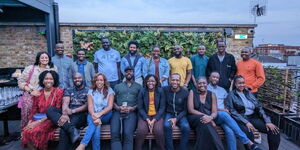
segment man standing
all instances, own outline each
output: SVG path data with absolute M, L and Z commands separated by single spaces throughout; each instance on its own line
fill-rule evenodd
M 106 76 L 108 81 L 109 81 L 111 88 L 114 89 L 115 85 L 116 85 L 120 82 L 121 76 L 120 67 L 120 63 L 121 59 L 119 51 L 116 50 L 110 47 L 111 45 L 109 38 L 105 37 L 104 37 L 101 39 L 102 43 L 102 49 L 97 50 L 94 55 L 95 71 L 96 69 L 98 73 L 102 73 Z
M 62 42 L 60 42 L 55 45 L 55 56 L 52 57 L 52 61 L 53 63 L 57 68 L 59 76 L 59 81 L 60 83 L 59 88 L 65 89 L 70 87 L 70 83 L 71 73 L 70 75 L 71 67 L 73 62 L 72 59 L 66 56 L 64 56 L 64 46 Z
M 196 80 L 200 77 L 205 77 L 206 75 L 206 69 L 209 57 L 205 56 L 206 48 L 204 45 L 199 45 L 198 48 L 198 54 L 196 54 L 190 57 L 190 58 L 192 65 L 193 69 L 192 70 L 192 75 L 191 80 L 192 78 L 192 84 L 190 84 L 192 89 L 195 89 L 197 86 L 197 82 Z
M 111 149 L 114 150 L 133 150 L 133 138 L 134 132 L 136 128 L 137 118 L 136 112 L 135 112 L 137 105 L 137 99 L 139 91 L 142 88 L 140 84 L 136 83 L 134 80 L 134 68 L 130 67 L 126 67 L 124 71 L 125 71 L 125 77 L 127 79 L 123 82 L 115 86 L 115 93 L 116 97 L 114 105 L 114 110 L 113 115 L 111 119 Z M 122 142 L 123 140 L 123 144 L 122 146 Z
M 69 144 L 75 143 L 78 138 L 80 137 L 80 133 L 79 132 L 76 128 L 78 128 L 86 126 L 87 110 L 87 98 L 88 88 L 84 86 L 83 82 L 83 78 L 81 74 L 77 72 L 73 74 L 73 81 L 74 87 L 66 89 L 64 92 L 63 102 L 62 106 L 62 110 L 55 107 L 52 107 L 48 108 L 47 113 L 46 111 L 47 116 L 53 123 L 57 125 L 61 128 L 60 133 L 60 138 L 58 148 L 60 150 L 65 150 L 70 149 L 73 147 Z
M 181 76 L 177 73 L 173 73 L 170 77 L 171 86 L 167 86 L 163 87 L 164 93 L 165 91 L 166 101 L 166 114 L 164 120 L 164 130 L 166 145 L 166 150 L 174 150 L 173 144 L 172 133 L 173 130 L 176 125 L 180 127 L 181 133 L 180 146 L 180 150 L 184 150 L 187 148 L 189 137 L 190 131 L 190 127 L 188 121 L 186 117 L 187 111 L 187 101 L 189 93 L 186 88 L 181 87 L 180 85 L 181 79 L 180 81 Z
M 191 78 L 192 66 L 191 62 L 189 58 L 185 57 L 182 56 L 182 50 L 181 46 L 177 45 L 175 45 L 173 51 L 173 55 L 176 57 L 173 57 L 168 60 L 170 65 L 170 74 L 177 73 L 181 76 L 180 86 L 184 86 L 186 89 Z
M 219 73 L 220 75 L 220 81 L 218 85 L 229 91 L 231 84 L 232 79 L 233 79 L 237 69 L 236 66 L 235 59 L 233 55 L 226 52 L 226 45 L 224 41 L 218 41 L 217 44 L 218 52 L 211 56 L 208 61 L 206 72 L 207 77 L 209 77 L 211 73 L 215 71 Z
M 255 96 L 257 96 L 258 88 L 263 85 L 263 84 L 265 81 L 265 76 L 263 67 L 261 63 L 251 58 L 250 57 L 251 52 L 251 48 L 243 48 L 241 52 L 241 54 L 242 60 L 239 60 L 237 63 L 237 75 L 240 75 L 244 77 L 246 86 Z
M 91 82 L 95 74 L 95 72 L 93 64 L 86 60 L 86 51 L 85 49 L 81 49 L 77 51 L 77 58 L 79 59 L 72 63 L 71 72 L 71 74 L 78 72 L 82 74 L 83 76 L 84 82 L 83 82 L 86 87 L 90 88 L 91 86 Z M 71 81 L 71 87 L 73 87 L 73 83 Z
M 139 43 L 136 41 L 130 41 L 128 44 L 128 46 L 129 52 L 122 58 L 121 63 L 121 70 L 123 74 L 124 75 L 125 75 L 125 71 L 124 69 L 129 66 L 130 67 L 134 68 L 134 79 L 138 84 L 143 85 L 142 70 L 145 59 L 138 51 L 139 47 Z

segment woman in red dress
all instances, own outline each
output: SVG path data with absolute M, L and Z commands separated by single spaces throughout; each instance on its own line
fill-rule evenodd
M 37 149 L 46 150 L 48 146 L 48 141 L 54 139 L 54 133 L 56 126 L 49 120 L 45 114 L 47 109 L 51 106 L 55 107 L 60 108 L 62 103 L 63 91 L 62 89 L 56 88 L 59 84 L 59 79 L 58 74 L 54 71 L 45 71 L 40 74 L 39 79 L 39 85 L 44 88 L 39 91 L 41 94 L 38 96 L 33 98 L 33 104 L 31 113 L 29 118 L 29 122 L 22 132 L 22 143 L 25 148 L 26 145 L 30 149 Z

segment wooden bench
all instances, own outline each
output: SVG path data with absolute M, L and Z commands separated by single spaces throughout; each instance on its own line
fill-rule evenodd
M 110 130 L 110 125 L 103 125 L 101 128 L 101 139 L 104 140 L 109 140 L 111 139 Z M 173 139 L 180 139 L 181 135 L 181 133 L 179 127 L 176 127 L 173 131 Z M 221 139 L 225 139 L 225 133 L 221 127 L 217 126 L 217 132 Z M 190 135 L 189 139 L 194 140 L 196 139 L 196 134 L 194 130 L 191 130 Z M 59 141 L 59 134 L 60 128 L 58 128 L 55 132 L 55 137 L 54 139 L 55 141 Z M 151 140 L 155 139 L 155 138 L 154 134 L 147 133 L 149 134 L 146 137 L 146 139 Z M 87 127 L 81 130 L 80 131 L 80 139 L 82 139 L 85 133 Z M 261 136 L 260 134 L 257 130 L 254 134 L 255 139 L 261 138 L 259 137 Z

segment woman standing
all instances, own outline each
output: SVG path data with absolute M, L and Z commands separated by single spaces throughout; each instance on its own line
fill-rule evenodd
M 162 89 L 158 87 L 159 81 L 157 77 L 154 75 L 150 74 L 148 75 L 147 75 L 144 82 L 145 87 L 139 92 L 138 99 L 138 110 L 139 118 L 136 136 L 135 139 L 135 150 L 142 150 L 142 145 L 143 147 L 144 140 L 148 133 L 148 132 L 152 133 L 153 132 L 155 136 L 156 142 L 160 150 L 164 150 L 165 149 L 164 145 L 163 124 L 163 119 L 162 117 L 164 113 L 165 109 L 165 97 L 164 93 Z
M 57 72 L 50 70 L 52 71 L 45 71 L 40 74 L 39 79 L 39 85 L 44 89 L 38 90 L 39 96 L 33 97 L 33 101 L 32 110 L 29 117 L 29 121 L 27 125 L 23 128 L 22 135 L 22 142 L 23 146 L 27 146 L 32 150 L 37 148 L 42 150 L 46 150 L 48 145 L 48 141 L 54 139 L 54 132 L 56 127 L 46 116 L 46 110 L 51 106 L 55 107 L 60 108 L 62 104 L 63 90 L 58 88 L 59 82 L 59 78 Z
M 161 86 L 166 86 L 168 85 L 168 81 L 169 73 L 170 69 L 168 61 L 165 59 L 160 57 L 160 47 L 158 46 L 154 46 L 152 50 L 152 57 L 146 60 L 143 66 L 143 76 L 145 77 L 149 74 L 154 74 L 159 80 L 159 84 L 160 82 Z
M 191 114 L 188 117 L 191 126 L 195 128 L 197 137 L 196 140 L 195 149 L 214 150 L 224 150 L 221 139 L 219 137 L 214 127 L 215 125 L 213 119 L 217 117 L 217 105 L 216 98 L 215 94 L 207 90 L 207 82 L 206 78 L 202 77 L 200 77 L 197 81 L 197 89 L 195 90 L 191 90 L 188 99 L 188 112 Z
M 280 139 L 279 128 L 272 124 L 270 118 L 265 113 L 260 103 L 259 102 L 252 93 L 245 88 L 245 81 L 243 77 L 241 76 L 236 76 L 234 79 L 234 89 L 229 93 L 227 97 L 229 106 L 229 110 L 233 118 L 236 120 L 240 127 L 246 134 L 249 139 L 253 141 L 254 137 L 253 133 L 256 129 L 259 131 L 268 135 L 268 138 L 269 150 L 277 150 L 279 146 L 280 142 Z
M 88 122 L 88 127 L 84 136 L 80 144 L 77 148 L 76 150 L 84 150 L 85 148 L 88 144 L 92 137 L 92 144 L 93 150 L 100 150 L 100 137 L 101 125 L 109 123 L 112 115 L 112 111 L 114 99 L 114 92 L 109 86 L 107 79 L 104 74 L 99 73 L 95 75 L 92 81 L 92 89 L 89 90 L 88 95 L 88 108 L 89 114 L 87 118 Z
M 26 126 L 28 122 L 28 118 L 31 111 L 32 105 L 32 96 L 38 96 L 41 94 L 38 89 L 40 88 L 39 83 L 39 76 L 43 71 L 48 70 L 53 70 L 57 71 L 57 69 L 53 64 L 51 61 L 51 58 L 47 52 L 38 52 L 36 58 L 34 65 L 27 66 L 22 73 L 22 74 L 18 79 L 18 85 L 20 89 L 25 91 L 23 95 L 24 99 L 23 101 L 19 101 L 18 107 L 21 108 L 21 129 L 25 127 Z

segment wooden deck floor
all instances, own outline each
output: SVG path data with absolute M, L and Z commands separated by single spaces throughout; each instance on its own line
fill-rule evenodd
M 281 134 L 281 143 L 279 149 L 280 150 L 300 150 L 300 147 L 288 140 L 286 136 L 283 134 Z M 19 140 L 17 141 L 13 141 L 6 144 L 7 145 L 0 146 L 0 150 L 28 150 L 21 147 L 21 141 Z M 10 132 L 18 132 L 18 128 L 19 122 L 17 121 L 10 121 L 9 124 Z M 265 134 L 262 134 L 262 143 L 258 146 L 264 150 L 268 150 L 267 137 Z M 101 146 L 103 150 L 108 150 L 110 149 L 110 145 L 109 141 L 104 141 Z M 2 126 L 2 122 L 0 122 L 0 135 L 3 135 Z M 188 149 L 191 149 L 193 144 L 193 142 L 192 141 Z M 52 148 L 48 150 L 54 150 L 54 148 Z M 155 142 L 156 141 L 153 141 L 153 145 Z M 155 144 L 153 149 L 154 150 L 155 148 Z M 177 143 L 176 141 L 175 143 Z M 146 149 L 146 146 L 145 147 Z

